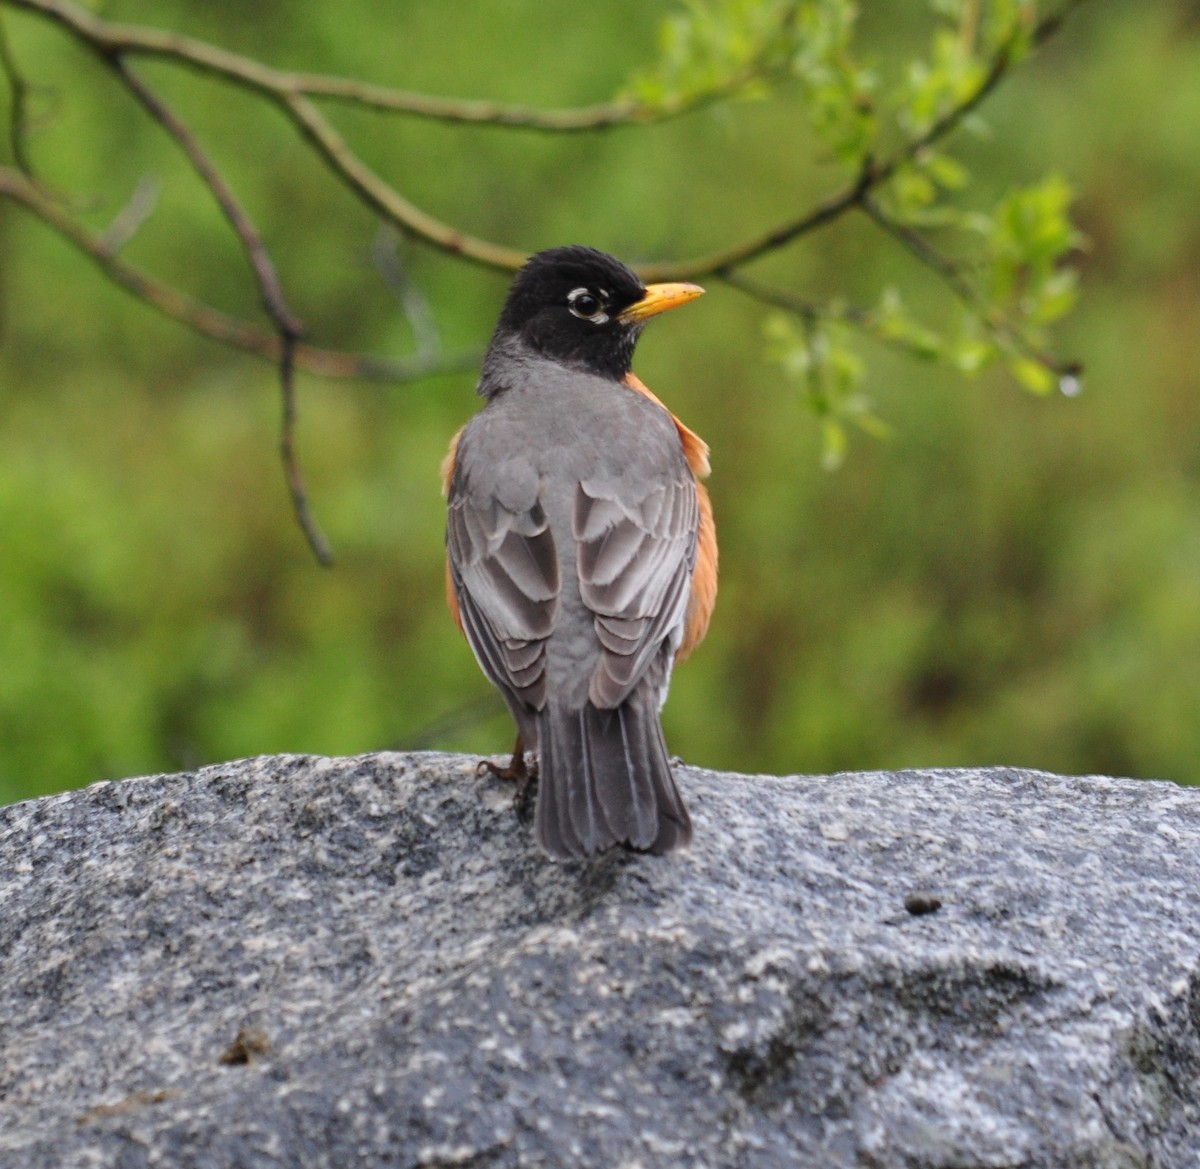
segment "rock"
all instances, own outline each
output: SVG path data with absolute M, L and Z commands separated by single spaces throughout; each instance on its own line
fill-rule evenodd
M 660 859 L 616 852 L 590 864 L 556 865 L 539 856 L 502 780 L 475 777 L 474 759 L 428 754 L 337 759 L 272 757 L 93 787 L 0 810 L 0 1163 L 5 1169 L 431 1166 L 971 1167 L 1179 1167 L 1200 1165 L 1200 792 L 1161 783 L 992 769 L 774 778 L 679 769 L 697 832 L 692 850 Z

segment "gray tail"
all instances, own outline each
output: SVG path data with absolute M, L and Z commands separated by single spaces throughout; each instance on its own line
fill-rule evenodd
M 565 709 L 550 702 L 539 717 L 539 790 L 536 815 L 536 837 L 541 847 L 554 859 L 583 859 L 616 845 L 660 855 L 689 844 L 693 835 L 690 820 L 672 777 L 658 713 L 652 698 L 636 691 L 616 709 L 598 709 L 589 703 L 580 710 Z

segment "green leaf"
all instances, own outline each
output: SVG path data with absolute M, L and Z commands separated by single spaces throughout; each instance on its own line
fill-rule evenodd
M 943 153 L 928 151 L 923 153 L 919 160 L 923 168 L 943 190 L 959 190 L 965 187 L 969 181 L 969 173 L 963 164 Z
M 665 18 L 659 33 L 659 59 L 652 68 L 635 76 L 620 96 L 630 97 L 652 108 L 696 99 L 707 94 L 722 93 L 732 96 L 761 95 L 764 77 L 786 73 L 797 44 L 796 3 L 785 0 L 683 0 L 680 10 Z
M 781 365 L 787 375 L 795 380 L 803 379 L 808 373 L 812 364 L 807 338 L 798 330 L 790 317 L 782 313 L 776 313 L 769 316 L 764 323 L 764 335 L 767 342 L 766 356 Z
M 1038 324 L 1050 323 L 1064 316 L 1075 304 L 1078 298 L 1078 273 L 1073 269 L 1061 269 L 1051 274 L 1040 286 L 1029 312 L 1029 319 Z
M 872 437 L 880 441 L 890 441 L 894 434 L 894 428 L 885 420 L 874 413 L 868 400 L 864 398 L 859 399 L 855 409 L 849 416 L 857 427 Z
M 1040 395 L 1049 395 L 1057 386 L 1057 378 L 1045 365 L 1033 359 L 1021 357 L 1010 360 L 1009 367 L 1015 378 L 1029 390 Z
M 898 216 L 906 219 L 932 204 L 937 197 L 937 188 L 934 182 L 916 166 L 911 165 L 900 168 L 889 187 Z
M 977 338 L 962 338 L 951 347 L 950 354 L 951 363 L 961 372 L 968 375 L 977 374 L 992 364 L 997 355 L 997 349 L 994 343 Z
M 833 417 L 826 417 L 822 424 L 822 441 L 820 461 L 823 469 L 829 471 L 838 470 L 844 463 L 848 445 L 846 431 L 840 419 Z
M 885 290 L 875 317 L 876 326 L 874 332 L 882 341 L 903 346 L 913 356 L 927 360 L 939 360 L 943 355 L 944 345 L 942 340 L 937 334 L 923 326 L 911 316 L 903 305 L 898 291 L 893 286 Z

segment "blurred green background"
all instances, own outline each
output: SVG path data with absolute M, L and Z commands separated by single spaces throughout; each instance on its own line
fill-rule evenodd
M 712 488 L 722 546 L 722 591 L 709 641 L 677 675 L 665 717 L 669 745 L 691 763 L 773 773 L 1005 763 L 1067 771 L 1200 780 L 1200 5 L 1095 0 L 986 104 L 992 135 L 962 145 L 982 199 L 1058 171 L 1077 191 L 1076 219 L 1088 238 L 1080 305 L 1057 333 L 1057 350 L 1087 364 L 1083 396 L 1034 398 L 999 370 L 974 381 L 867 345 L 866 389 L 895 432 L 890 442 L 857 437 L 841 471 L 821 470 L 819 428 L 796 387 L 764 355 L 764 308 L 716 282 L 702 301 L 653 325 L 640 346 L 636 370 L 714 448 Z M 293 522 L 277 459 L 278 393 L 272 367 L 194 335 L 135 301 L 16 205 L 0 200 L 0 802 L 112 778 L 268 752 L 352 753 L 396 746 L 501 753 L 512 741 L 507 719 L 444 610 L 438 464 L 450 435 L 476 407 L 471 374 L 399 386 L 300 379 L 300 446 L 312 500 L 339 558 L 331 571 L 316 566 Z M 563 242 L 590 242 L 634 261 L 682 256 L 740 239 L 791 215 L 840 185 L 837 170 L 817 157 L 798 96 L 785 87 L 776 98 L 715 108 L 660 125 L 583 137 L 437 125 L 343 109 L 334 115 L 362 152 L 414 202 L 462 228 L 530 251 Z M 103 5 L 105 16 L 184 31 L 284 67 L 346 74 L 433 93 L 563 106 L 605 99 L 654 58 L 668 0 L 574 5 L 548 20 L 546 1 L 265 4 L 127 0 Z M 156 208 L 122 255 L 228 310 L 261 320 L 245 263 L 219 215 L 172 145 L 91 58 L 37 18 L 3 10 L 17 58 L 38 83 L 31 154 L 44 176 L 103 227 L 147 175 L 162 183 Z M 187 117 L 259 224 L 314 343 L 380 353 L 411 352 L 411 328 L 369 259 L 378 225 L 313 158 L 278 112 L 231 88 L 162 64 L 140 68 Z M 874 301 L 887 283 L 932 319 L 950 310 L 949 293 L 863 220 L 851 218 L 764 263 L 760 272 L 808 295 Z M 402 247 L 407 273 L 427 299 L 448 354 L 485 345 L 508 279 L 417 247 Z M 882 68 L 921 44 L 927 4 L 864 5 L 862 38 Z

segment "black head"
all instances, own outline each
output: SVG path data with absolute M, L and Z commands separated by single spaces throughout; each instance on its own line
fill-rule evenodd
M 529 259 L 515 277 L 499 319 L 493 341 L 515 336 L 539 353 L 573 367 L 618 380 L 629 372 L 636 342 L 646 318 L 701 294 L 697 285 L 657 285 L 647 288 L 632 270 L 615 258 L 592 248 L 574 245 L 545 250 Z

